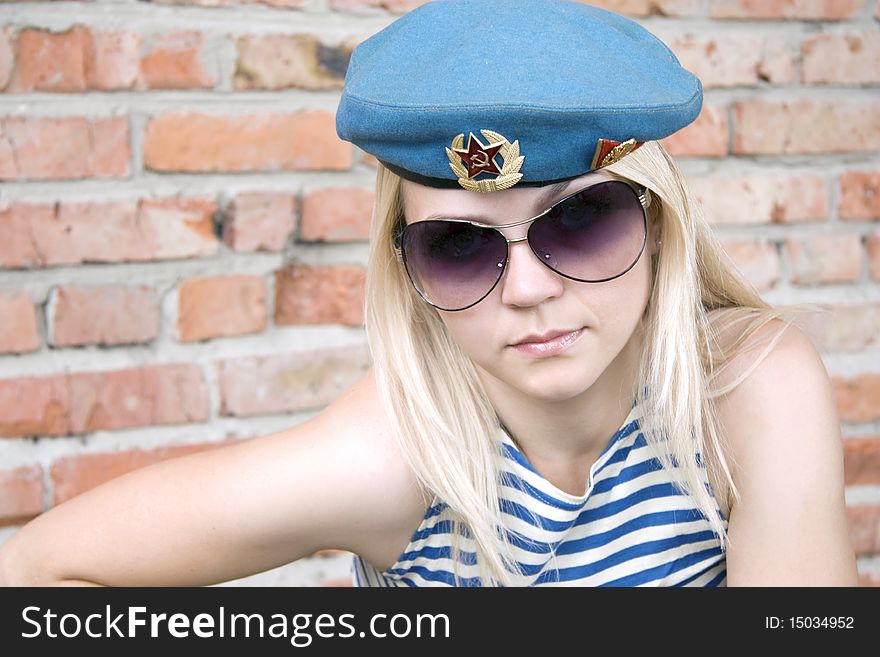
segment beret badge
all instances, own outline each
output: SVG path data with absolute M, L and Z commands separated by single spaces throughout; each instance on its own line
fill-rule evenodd
M 499 133 L 489 130 L 480 130 L 482 136 L 489 142 L 484 145 L 473 133 L 469 134 L 467 147 L 464 146 L 464 134 L 457 135 L 452 141 L 451 148 L 445 148 L 450 162 L 450 166 L 458 178 L 458 184 L 466 190 L 487 193 L 507 189 L 515 185 L 523 176 L 519 172 L 525 159 L 520 153 L 518 139 L 511 143 Z M 491 174 L 496 178 L 475 180 L 480 174 Z M 495 159 L 499 155 L 503 159 L 500 169 Z
M 591 165 L 591 169 L 596 169 L 604 167 L 614 163 L 623 158 L 624 156 L 640 147 L 645 142 L 637 142 L 634 138 L 623 142 L 605 139 L 599 139 L 597 145 Z

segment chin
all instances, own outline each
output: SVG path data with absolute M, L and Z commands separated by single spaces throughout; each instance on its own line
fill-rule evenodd
M 551 402 L 561 402 L 570 400 L 582 394 L 595 383 L 596 378 L 589 368 L 573 360 L 560 367 L 548 367 L 538 371 L 514 373 L 504 379 L 508 385 L 519 390 L 530 397 Z

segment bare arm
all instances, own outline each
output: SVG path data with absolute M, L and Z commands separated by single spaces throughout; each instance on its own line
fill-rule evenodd
M 394 520 L 388 510 L 407 474 L 399 468 L 390 472 L 388 453 L 380 446 L 381 425 L 363 407 L 365 379 L 316 417 L 296 427 L 275 434 L 166 461 L 123 475 L 68 501 L 34 519 L 0 547 L 0 575 L 9 585 L 41 585 L 184 586 L 213 584 L 268 570 L 329 547 L 357 551 L 360 541 L 372 540 Z
M 822 361 L 807 336 L 797 327 L 789 327 L 776 347 L 757 369 L 719 404 L 738 466 L 733 473 L 742 496 L 731 512 L 728 527 L 731 544 L 727 556 L 728 586 L 858 586 L 856 561 L 847 526 L 844 495 L 843 450 L 833 393 Z

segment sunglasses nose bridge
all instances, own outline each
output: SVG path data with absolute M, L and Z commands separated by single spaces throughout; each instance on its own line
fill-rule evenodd
M 529 240 L 529 232 L 533 223 L 544 214 L 507 224 L 492 227 L 507 241 L 509 251 L 509 245 L 515 243 Z M 511 238 L 507 235 L 512 233 L 516 233 L 522 235 L 519 237 Z
M 510 253 L 510 245 L 519 242 L 528 242 L 531 229 L 533 224 L 547 213 L 545 212 L 536 216 L 507 224 L 492 227 L 505 239 L 507 244 L 508 258 Z M 521 234 L 521 237 L 511 238 L 504 233 L 509 231 L 516 226 L 516 232 Z M 531 248 L 531 242 L 527 245 Z
M 504 270 L 509 262 L 511 255 L 511 245 L 520 242 L 527 242 L 526 247 L 527 245 L 531 251 L 531 245 L 528 241 L 529 239 L 528 232 L 525 232 L 521 237 L 511 238 L 507 237 L 500 229 L 498 231 L 506 241 L 506 259 Z
M 510 244 L 521 242 L 525 242 L 528 249 L 532 254 L 535 257 L 547 267 L 547 263 L 541 260 L 541 259 L 535 251 L 535 250 L 529 239 L 528 233 L 523 236 L 518 238 L 512 239 L 507 239 L 508 245 L 508 261 L 510 257 Z
M 505 260 L 502 269 L 506 270 L 511 254 L 511 244 L 528 241 L 528 226 L 525 230 L 521 229 L 515 231 L 511 231 L 511 227 L 520 226 L 533 220 L 525 220 L 501 226 L 491 226 L 491 228 L 505 240 Z M 522 233 L 521 237 L 507 237 L 512 232 Z
M 523 236 L 516 238 L 510 238 L 504 237 L 507 243 L 507 254 L 502 269 L 501 275 L 508 274 L 508 270 L 510 266 L 511 253 L 511 249 L 510 245 L 519 242 L 526 242 L 526 249 L 530 252 L 531 256 L 538 260 L 544 267 L 546 267 L 552 271 L 554 271 L 551 265 L 542 259 L 538 254 L 530 241 L 528 231 Z M 527 222 L 518 222 L 522 224 Z M 529 221 L 535 221 L 533 219 Z

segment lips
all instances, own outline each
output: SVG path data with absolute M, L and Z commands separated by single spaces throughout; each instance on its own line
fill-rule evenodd
M 542 334 L 530 334 L 515 342 L 510 346 L 515 346 L 528 343 L 539 343 L 546 342 L 554 338 L 571 333 L 580 329 L 578 328 L 574 328 L 572 329 L 567 329 L 555 330 Z

